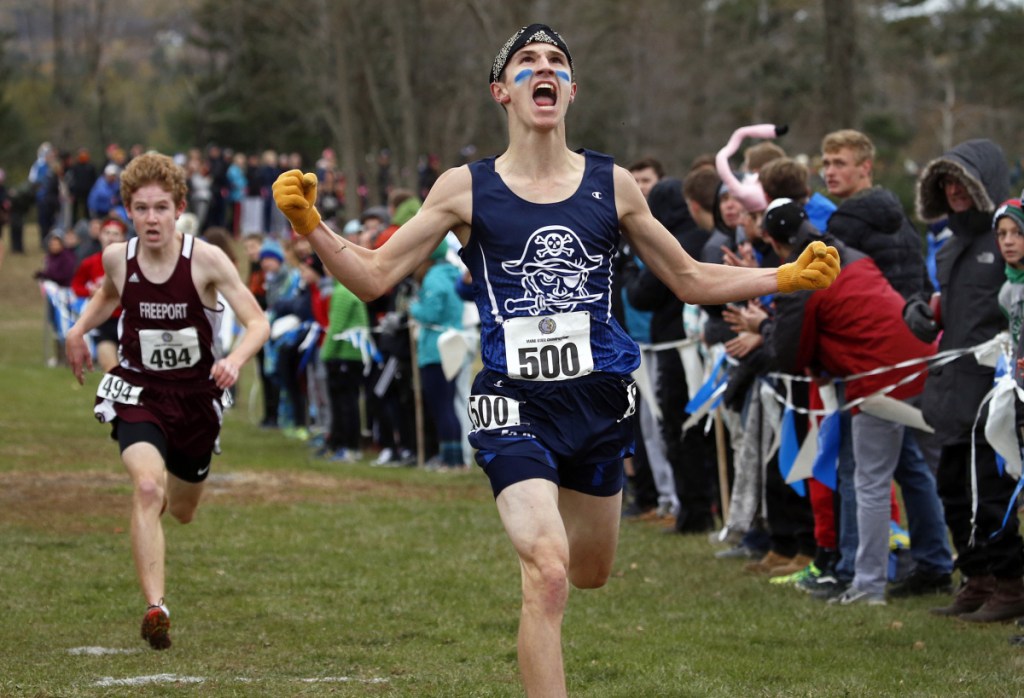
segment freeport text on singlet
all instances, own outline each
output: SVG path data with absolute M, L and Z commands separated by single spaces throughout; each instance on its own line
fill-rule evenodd
M 178 320 L 187 318 L 187 303 L 163 303 L 139 302 L 139 313 L 141 318 L 158 320 L 167 319 Z

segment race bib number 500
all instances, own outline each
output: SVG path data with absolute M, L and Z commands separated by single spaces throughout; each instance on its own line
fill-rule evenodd
M 471 395 L 468 400 L 468 411 L 475 430 L 483 430 L 516 427 L 520 425 L 519 401 L 504 396 L 486 395 Z
M 193 326 L 180 330 L 139 330 L 142 363 L 146 368 L 155 371 L 162 371 L 192 367 L 200 361 L 201 356 L 197 330 Z
M 590 341 L 590 315 L 586 312 L 575 312 L 536 317 L 511 318 L 503 323 L 506 349 L 507 372 L 511 378 L 546 381 L 571 379 L 591 373 L 594 367 Z

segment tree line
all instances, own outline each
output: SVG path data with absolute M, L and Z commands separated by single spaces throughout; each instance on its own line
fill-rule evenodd
M 880 180 L 905 193 L 913 173 L 904 163 L 922 163 L 965 138 L 986 136 L 998 141 L 1015 163 L 1024 145 L 1016 121 L 1024 102 L 1016 42 L 1024 33 L 1024 3 L 1020 0 L 704 0 L 682 3 L 672 0 L 592 0 L 559 4 L 548 0 L 295 0 L 195 0 L 160 4 L 136 0 L 10 0 L 0 14 L 0 165 L 16 176 L 28 168 L 39 141 L 70 149 L 137 142 L 172 153 L 213 142 L 249 153 L 267 148 L 302 152 L 310 165 L 324 147 L 333 147 L 350 182 L 363 173 L 372 188 L 375 155 L 388 148 L 399 183 L 413 184 L 418 161 L 435 152 L 444 166 L 499 151 L 504 141 L 504 115 L 490 99 L 484 77 L 499 46 L 518 26 L 543 20 L 563 33 L 575 58 L 579 94 L 567 121 L 570 145 L 607 151 L 623 162 L 649 154 L 661 158 L 670 172 L 681 174 L 696 155 L 718 149 L 737 126 L 762 122 L 787 123 L 791 128 L 782 145 L 791 153 L 815 154 L 824 132 L 849 126 L 868 132 L 880 150 Z

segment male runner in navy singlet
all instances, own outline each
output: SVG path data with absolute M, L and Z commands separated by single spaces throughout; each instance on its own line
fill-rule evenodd
M 563 39 L 548 26 L 537 24 L 519 30 L 502 46 L 489 72 L 490 95 L 508 114 L 509 145 L 504 154 L 446 171 L 435 183 L 418 214 L 377 251 L 349 245 L 322 223 L 314 206 L 317 177 L 294 170 L 282 174 L 274 186 L 275 201 L 299 234 L 307 235 L 331 273 L 365 301 L 381 295 L 426 259 L 450 229 L 463 242 L 462 258 L 470 269 L 481 320 L 483 369 L 475 380 L 469 408 L 475 427 L 469 438 L 491 483 L 501 520 L 520 560 L 523 592 L 518 642 L 519 666 L 529 696 L 565 696 L 560 628 L 571 584 L 579 588 L 602 587 L 610 574 L 617 543 L 623 481 L 623 458 L 632 453 L 633 438 L 627 417 L 635 407 L 630 373 L 639 365 L 639 349 L 611 316 L 610 265 L 622 230 L 641 258 L 680 298 L 695 304 L 720 304 L 770 293 L 826 288 L 839 271 L 838 253 L 818 242 L 810 245 L 798 261 L 775 270 L 701 264 L 692 259 L 651 213 L 632 175 L 600 153 L 566 147 L 565 115 L 577 92 L 571 55 Z
M 187 188 L 184 171 L 167 156 L 149 152 L 132 160 L 121 176 L 121 194 L 138 236 L 126 243 L 116 243 L 103 250 L 104 281 L 66 337 L 66 351 L 71 368 L 81 385 L 85 366 L 92 370 L 92 359 L 83 336 L 106 320 L 119 304 L 124 308 L 118 329 L 119 363 L 100 379 L 94 410 L 99 421 L 112 424 L 123 462 L 133 481 L 131 536 L 135 566 L 148 607 L 142 623 L 142 637 L 155 649 L 165 649 L 171 645 L 169 613 L 165 604 L 165 541 L 160 517 L 166 508 L 181 523 L 190 522 L 196 510 L 221 428 L 221 394 L 237 381 L 240 367 L 259 350 L 270 334 L 267 319 L 223 250 L 175 230 L 175 222 L 185 209 Z M 215 357 L 213 347 L 223 309 L 218 307 L 218 292 L 224 297 L 245 329 L 241 342 L 225 357 Z

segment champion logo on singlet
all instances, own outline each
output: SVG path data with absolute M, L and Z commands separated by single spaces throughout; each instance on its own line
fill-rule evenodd
M 138 283 L 140 282 L 140 278 L 138 277 L 137 273 L 133 272 L 129 278 L 128 281 L 130 283 Z

